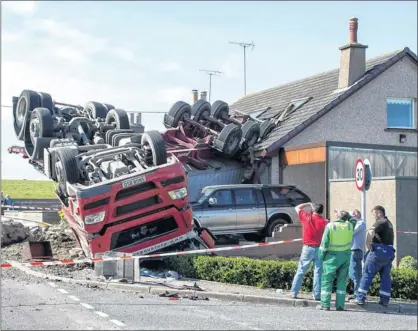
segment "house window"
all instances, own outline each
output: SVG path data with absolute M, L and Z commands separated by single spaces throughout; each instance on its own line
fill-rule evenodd
M 415 128 L 414 117 L 414 99 L 387 99 L 387 127 L 390 128 L 411 129 Z

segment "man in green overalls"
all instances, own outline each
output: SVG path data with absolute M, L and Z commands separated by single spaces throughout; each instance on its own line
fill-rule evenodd
M 354 226 L 350 220 L 349 213 L 342 211 L 337 211 L 337 220 L 328 224 L 325 229 L 319 251 L 319 257 L 323 262 L 323 270 L 321 282 L 321 304 L 317 306 L 317 309 L 324 310 L 330 310 L 330 305 L 333 283 L 337 278 L 336 295 L 336 310 L 340 311 L 344 310 L 347 282 L 349 270 Z

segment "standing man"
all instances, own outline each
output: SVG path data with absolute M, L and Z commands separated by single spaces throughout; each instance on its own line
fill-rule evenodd
M 355 221 L 355 226 L 353 236 L 353 240 L 351 250 L 351 255 L 349 275 L 354 284 L 354 295 L 348 299 L 355 299 L 357 296 L 359 286 L 362 275 L 362 269 L 363 259 L 365 247 L 366 235 L 367 230 L 365 221 L 361 219 L 361 212 L 356 209 L 352 213 L 352 218 L 350 219 Z
M 350 217 L 348 213 L 340 210 L 337 214 L 337 220 L 327 225 L 324 232 L 320 248 L 319 256 L 323 263 L 323 268 L 321 292 L 321 304 L 317 306 L 317 309 L 324 310 L 330 310 L 330 306 L 333 283 L 336 278 L 337 283 L 336 286 L 336 310 L 340 311 L 344 310 L 347 282 L 348 277 L 354 228 L 353 224 L 349 221 Z
M 320 299 L 322 264 L 318 257 L 318 252 L 325 226 L 329 223 L 321 215 L 323 212 L 323 205 L 321 204 L 304 203 L 295 207 L 295 209 L 298 214 L 302 226 L 303 236 L 302 234 L 303 246 L 297 270 L 292 283 L 291 294 L 293 298 L 297 298 L 297 296 L 302 284 L 303 278 L 313 261 L 314 265 L 313 294 L 314 300 L 319 301 Z M 304 209 L 310 207 L 308 211 Z
M 385 209 L 379 205 L 373 208 L 372 212 L 375 222 L 368 232 L 367 236 L 366 245 L 369 251 L 367 255 L 364 267 L 364 271 L 355 301 L 359 305 L 364 305 L 368 290 L 376 274 L 380 273 L 380 297 L 379 304 L 383 306 L 387 307 L 389 303 L 391 294 L 391 271 L 392 265 L 395 255 L 395 250 L 393 246 L 394 240 L 394 235 L 393 226 L 386 216 Z

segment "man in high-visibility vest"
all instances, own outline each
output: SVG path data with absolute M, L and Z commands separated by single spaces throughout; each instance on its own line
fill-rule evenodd
M 337 220 L 328 224 L 325 229 L 322 239 L 321 245 L 319 249 L 319 257 L 323 262 L 323 270 L 321 284 L 321 304 L 317 306 L 317 309 L 324 310 L 330 310 L 330 306 L 333 283 L 336 277 L 337 282 L 336 291 L 336 310 L 340 311 L 344 310 L 347 282 L 349 271 L 354 226 L 348 213 L 344 211 L 337 211 Z

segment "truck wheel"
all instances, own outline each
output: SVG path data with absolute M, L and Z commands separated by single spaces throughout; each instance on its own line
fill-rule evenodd
M 230 156 L 234 155 L 238 150 L 242 136 L 242 132 L 239 126 L 236 125 L 232 123 L 229 124 L 223 128 L 217 139 L 219 141 L 223 143 L 223 146 L 222 151 L 225 155 Z
M 226 102 L 218 100 L 219 101 L 215 101 L 212 105 L 212 110 L 211 114 L 214 118 L 219 119 L 220 119 L 228 117 L 229 113 L 229 106 Z
M 29 125 L 29 132 L 31 141 L 34 146 L 35 143 L 35 138 L 40 137 L 53 137 L 53 119 L 50 110 L 46 108 L 39 107 L 34 109 L 31 114 L 31 119 Z
M 103 104 L 107 110 L 107 112 L 113 109 L 115 109 L 115 107 L 114 106 L 110 104 L 104 104 L 106 103 Z
M 41 106 L 39 107 L 45 108 L 49 110 L 51 115 L 55 114 L 54 113 L 54 104 L 51 95 L 47 93 L 42 92 L 38 92 L 39 95 L 41 100 Z
M 59 185 L 60 191 L 66 195 L 67 195 L 66 190 L 66 183 L 74 184 L 78 182 L 80 175 L 76 159 L 74 154 L 72 150 L 68 148 L 62 148 L 57 151 L 55 167 L 56 175 Z
M 260 126 L 260 138 L 261 140 L 267 137 L 273 130 L 276 127 L 274 123 L 273 123 L 269 120 L 265 120 Z
M 24 133 L 27 121 L 29 121 L 30 117 L 30 113 L 34 109 L 41 106 L 41 102 L 39 94 L 37 92 L 30 90 L 23 90 L 17 102 L 16 107 L 13 112 L 13 118 L 15 134 L 18 140 L 24 140 Z
M 163 139 L 161 133 L 155 130 L 153 130 L 144 133 L 141 138 L 141 144 L 145 148 L 147 158 L 146 162 L 148 166 L 158 166 L 167 163 L 167 154 L 165 141 Z
M 116 129 L 124 129 L 122 130 L 130 129 L 129 117 L 125 110 L 119 109 L 111 109 L 107 114 L 105 117 L 107 119 L 105 120 L 106 124 L 116 124 Z
M 284 225 L 289 223 L 287 221 L 283 219 L 278 218 L 270 221 L 265 231 L 266 237 L 272 237 L 274 232 L 276 232 Z
M 86 110 L 89 112 L 94 119 L 101 118 L 105 119 L 108 112 L 108 111 L 105 105 L 101 103 L 91 101 L 86 104 L 85 109 Z
M 184 121 L 186 119 L 190 119 L 191 117 L 191 107 L 188 103 L 181 101 L 177 101 L 171 108 L 166 117 L 165 115 L 164 121 L 166 126 L 173 128 L 177 128 L 180 121 Z
M 206 117 L 210 116 L 211 112 L 211 107 L 210 103 L 204 100 L 199 100 L 192 106 L 191 110 L 191 114 L 193 115 L 192 119 L 197 122 L 199 122 L 199 120 L 204 120 L 204 117 Z
M 243 124 L 241 128 L 244 141 L 241 145 L 240 147 L 244 150 L 248 148 L 253 146 L 258 141 L 260 134 L 260 126 L 257 122 L 249 120 Z

